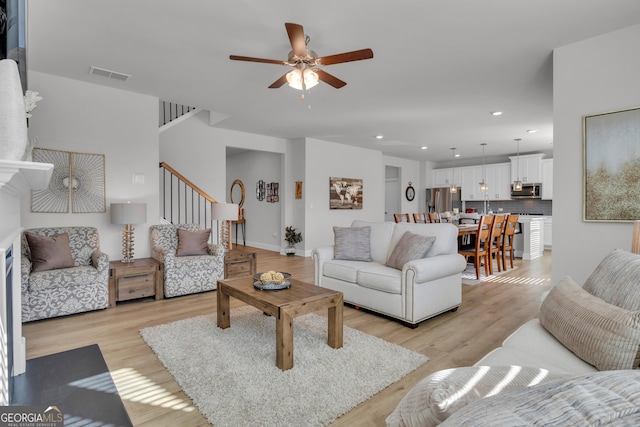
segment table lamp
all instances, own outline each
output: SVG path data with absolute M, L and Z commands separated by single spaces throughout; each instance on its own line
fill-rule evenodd
M 147 223 L 147 207 L 145 203 L 134 203 L 129 202 L 125 203 L 111 203 L 111 223 L 114 224 L 126 225 L 122 232 L 122 251 L 123 257 L 121 261 L 127 263 L 134 261 L 134 231 L 133 224 Z
M 225 250 L 232 250 L 231 231 L 231 221 L 236 221 L 238 218 L 239 207 L 237 204 L 227 203 L 219 203 L 212 203 L 212 219 L 219 221 L 222 221 L 220 242 L 225 248 Z

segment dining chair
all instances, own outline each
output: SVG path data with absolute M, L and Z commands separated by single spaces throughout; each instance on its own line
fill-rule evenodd
M 405 214 L 394 214 L 394 219 L 395 223 L 404 222 L 410 222 L 410 217 L 408 213 L 403 213 Z
M 437 212 L 432 212 L 428 213 L 429 222 L 432 223 L 441 223 L 441 218 L 439 213 Z
M 494 254 L 499 273 L 502 271 L 501 266 L 506 270 L 504 263 L 501 263 L 500 253 L 502 248 L 504 227 L 506 219 L 506 215 L 494 215 L 493 225 L 491 229 L 489 251 L 489 257 L 490 263 L 489 268 L 490 274 L 493 274 L 493 264 Z
M 506 220 L 503 233 L 501 249 L 500 251 L 502 260 L 502 264 L 505 270 L 507 269 L 506 264 L 506 252 L 509 251 L 510 266 L 513 268 L 514 248 L 514 236 L 517 226 L 519 215 L 515 215 L 509 214 Z
M 426 213 L 413 213 L 413 217 L 414 223 L 426 223 L 428 222 L 427 215 Z
M 459 248 L 459 254 L 465 257 L 466 261 L 470 257 L 474 257 L 474 265 L 477 279 L 480 280 L 480 266 L 483 259 L 484 261 L 485 273 L 486 277 L 490 275 L 489 269 L 490 259 L 489 257 L 490 253 L 489 248 L 490 238 L 493 222 L 493 216 L 481 216 L 478 222 L 475 243 L 468 247 Z

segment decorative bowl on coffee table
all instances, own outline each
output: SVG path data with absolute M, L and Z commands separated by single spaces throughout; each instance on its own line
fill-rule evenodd
M 262 290 L 277 290 L 289 288 L 291 285 L 291 274 L 284 272 L 280 272 L 283 276 L 283 280 L 279 281 L 261 280 L 261 276 L 265 273 L 257 273 L 253 275 L 254 283 L 254 288 Z

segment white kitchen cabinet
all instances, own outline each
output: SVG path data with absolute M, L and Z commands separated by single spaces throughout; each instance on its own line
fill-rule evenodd
M 544 238 L 543 236 L 544 242 L 544 248 L 547 249 L 551 249 L 552 247 L 552 218 L 551 216 L 547 216 L 545 217 L 544 218 Z
M 470 166 L 460 168 L 461 178 L 461 200 L 466 201 L 483 201 L 485 195 L 480 191 L 479 186 L 480 181 L 482 181 L 482 166 Z
M 553 159 L 542 159 L 542 178 L 541 185 L 542 183 L 541 194 L 541 198 L 544 200 L 553 200 Z
M 511 161 L 511 181 L 515 181 L 518 177 L 523 183 L 542 183 L 542 158 L 545 154 L 529 154 L 527 155 L 520 155 L 519 157 L 515 156 L 509 157 Z
M 441 169 L 437 169 L 433 170 L 433 188 L 444 187 L 448 187 L 455 183 L 459 187 L 461 184 L 460 168 L 445 168 Z
M 501 163 L 499 164 L 494 164 L 486 165 L 485 170 L 488 189 L 488 200 L 498 201 L 499 200 L 511 200 L 511 174 L 510 163 Z

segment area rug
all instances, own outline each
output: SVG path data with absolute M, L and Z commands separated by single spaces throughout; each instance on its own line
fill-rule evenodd
M 216 427 L 231 426 L 323 426 L 329 424 L 375 394 L 403 377 L 429 360 L 426 356 L 345 326 L 343 349 L 333 349 L 327 345 L 327 318 L 314 314 L 294 318 L 294 368 L 283 372 L 275 366 L 275 319 L 252 307 L 246 306 L 231 310 L 231 327 L 224 330 L 217 328 L 215 315 L 201 316 L 158 326 L 142 329 L 140 334 L 204 416 Z
M 462 273 L 462 284 L 467 285 L 477 285 L 487 281 L 491 281 L 497 277 L 504 274 L 508 271 L 510 271 L 517 268 L 517 266 L 512 269 L 506 270 L 501 271 L 503 272 L 498 272 L 494 265 L 494 271 L 492 275 L 486 276 L 485 273 L 484 266 L 480 266 L 480 279 L 477 279 L 475 268 L 472 263 L 468 263 L 466 269 Z

